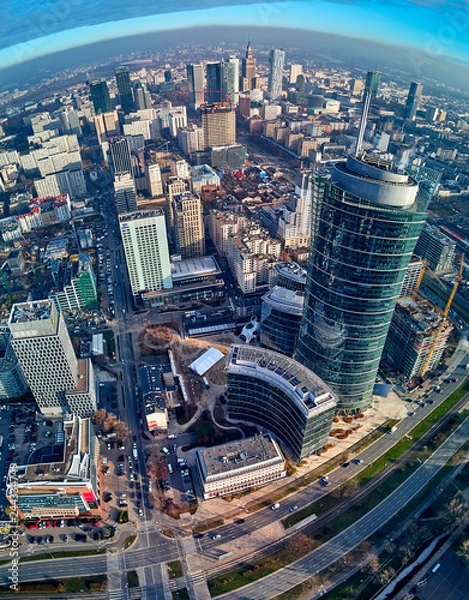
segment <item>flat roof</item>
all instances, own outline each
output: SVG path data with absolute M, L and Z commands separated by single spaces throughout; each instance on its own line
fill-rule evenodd
M 195 278 L 203 276 L 214 276 L 222 272 L 213 256 L 204 256 L 206 257 L 192 258 L 174 262 L 171 263 L 171 274 L 174 283 L 188 278 Z
M 271 305 L 281 311 L 301 316 L 302 315 L 304 300 L 304 296 L 302 292 L 291 290 L 279 286 L 275 286 L 263 296 L 263 302 Z
M 44 300 L 14 304 L 11 312 L 10 323 L 21 323 L 39 321 L 49 319 L 51 316 L 53 301 L 48 299 Z
M 223 353 L 219 350 L 215 348 L 210 348 L 205 352 L 198 358 L 189 365 L 189 369 L 196 372 L 200 376 L 202 376 L 217 363 L 224 357 Z
M 258 465 L 267 461 L 283 461 L 284 459 L 279 447 L 269 434 L 255 436 L 243 440 L 230 442 L 217 446 L 209 448 L 201 449 L 197 451 L 204 465 L 206 478 L 217 475 L 224 474 L 231 474 L 238 470 Z

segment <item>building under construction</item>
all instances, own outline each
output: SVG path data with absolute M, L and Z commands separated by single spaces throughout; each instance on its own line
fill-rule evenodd
M 396 371 L 410 379 L 420 376 L 425 372 L 431 371 L 438 365 L 449 338 L 453 330 L 453 323 L 438 311 L 427 301 L 410 297 L 403 297 L 398 300 L 391 323 L 384 350 L 383 356 L 391 361 Z

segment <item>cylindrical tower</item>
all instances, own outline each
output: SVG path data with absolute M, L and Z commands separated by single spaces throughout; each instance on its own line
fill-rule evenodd
M 388 162 L 374 158 L 349 156 L 347 160 L 336 164 L 330 174 L 317 172 L 313 176 L 313 210 L 311 247 L 304 307 L 299 342 L 295 358 L 313 371 L 336 392 L 339 398 L 339 411 L 360 411 L 371 404 L 374 383 L 391 319 L 407 268 L 425 219 L 425 213 L 417 211 L 415 200 L 418 188 L 416 181 L 407 175 L 399 172 Z

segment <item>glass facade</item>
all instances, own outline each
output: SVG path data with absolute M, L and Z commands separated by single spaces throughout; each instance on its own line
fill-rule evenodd
M 355 172 L 347 169 L 349 162 L 339 175 L 340 186 L 328 174 L 313 175 L 313 211 L 311 248 L 304 308 L 296 359 L 316 372 L 339 396 L 339 409 L 346 411 L 358 411 L 370 405 L 376 375 L 392 316 L 405 274 L 425 219 L 425 213 L 415 211 L 415 181 L 395 172 L 360 164 Z M 359 192 L 362 188 L 363 194 L 351 193 L 350 189 Z

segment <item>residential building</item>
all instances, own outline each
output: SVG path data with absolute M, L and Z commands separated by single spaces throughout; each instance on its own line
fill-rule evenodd
M 199 196 L 195 193 L 186 191 L 173 197 L 173 203 L 174 239 L 177 253 L 179 253 L 183 259 L 202 257 L 205 253 L 205 232 L 203 218 L 203 207 Z
M 421 275 L 421 272 L 424 267 L 424 264 L 422 260 L 415 256 L 413 256 L 408 266 L 404 279 L 400 295 L 403 297 L 412 295 L 416 288 Z
M 323 448 L 327 442 L 336 408 L 336 397 L 330 388 L 314 373 L 293 359 L 273 351 L 246 345 L 233 345 L 226 368 L 227 376 L 227 406 L 230 419 L 239 419 L 248 421 L 258 425 L 272 433 L 284 446 L 285 450 L 296 462 Z
M 302 65 L 293 63 L 291 65 L 290 63 L 289 76 L 289 83 L 295 85 L 297 81 L 298 76 L 302 74 Z
M 203 490 L 203 496 L 204 500 L 235 494 L 264 486 L 286 476 L 285 461 L 279 446 L 270 435 L 266 434 L 203 449 L 196 450 L 196 467 Z
M 150 210 L 133 212 L 119 216 L 120 227 L 132 293 L 135 297 L 143 292 L 163 289 L 172 287 L 171 271 L 164 213 L 161 209 Z
M 421 233 L 417 242 L 415 250 L 415 254 L 426 261 L 427 265 L 436 273 L 452 270 L 456 251 L 456 242 L 444 234 L 438 227 L 426 224 Z
M 384 349 L 383 357 L 390 360 L 396 371 L 409 379 L 425 375 L 428 371 L 432 371 L 439 365 L 442 355 L 454 328 L 450 320 L 444 317 L 429 303 L 425 300 L 419 300 L 407 297 L 398 300 L 391 322 Z
M 274 99 L 280 98 L 282 94 L 283 74 L 285 59 L 285 53 L 283 50 L 275 49 L 271 49 L 269 55 L 269 71 L 268 90 L 271 98 Z
M 160 167 L 158 163 L 151 163 L 147 162 L 145 165 L 146 187 L 152 197 L 158 197 L 163 195 L 163 184 L 161 175 L 161 171 Z
M 246 226 L 246 218 L 243 214 L 232 211 L 223 211 L 216 209 L 211 209 L 209 217 L 209 231 L 210 237 L 216 248 L 219 255 L 226 258 L 228 251 L 228 243 L 230 235 L 241 234 L 244 230 Z

